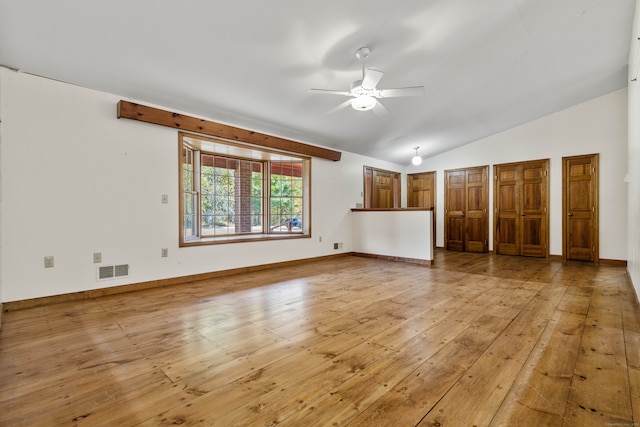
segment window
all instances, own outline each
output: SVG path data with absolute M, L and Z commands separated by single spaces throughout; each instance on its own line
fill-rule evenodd
M 310 158 L 256 148 L 246 145 L 181 133 L 180 137 L 181 229 L 181 246 L 203 244 L 224 243 L 279 238 L 310 237 L 309 180 Z

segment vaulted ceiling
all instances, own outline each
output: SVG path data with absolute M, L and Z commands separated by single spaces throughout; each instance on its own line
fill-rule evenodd
M 83 0 L 0 0 L 0 65 L 196 115 L 232 125 L 313 144 L 354 152 L 407 165 L 417 145 L 422 156 L 429 157 L 621 88 L 625 87 L 635 0 L 326 0 L 188 0 L 184 1 L 136 0 L 87 1 Z M 378 88 L 425 86 L 424 96 L 382 99 L 389 113 L 382 116 L 346 108 L 332 114 L 325 113 L 346 100 L 343 96 L 309 93 L 310 88 L 349 90 L 350 83 L 361 78 L 362 65 L 354 53 L 364 45 L 372 50 L 364 66 L 385 72 Z

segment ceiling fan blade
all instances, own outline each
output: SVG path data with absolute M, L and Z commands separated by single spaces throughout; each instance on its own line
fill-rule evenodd
M 347 107 L 351 105 L 352 99 L 350 99 L 342 103 L 330 110 L 325 113 L 327 114 L 332 114 Z
M 423 86 L 419 86 L 417 87 L 410 87 L 390 89 L 386 89 L 380 90 L 380 96 L 385 98 L 390 97 L 416 96 L 420 96 L 424 94 L 425 91 Z
M 308 90 L 308 92 L 314 93 L 331 94 L 349 96 L 350 94 L 349 92 L 345 91 L 332 90 L 318 89 L 313 89 L 313 88 Z
M 375 100 L 377 101 L 375 105 L 372 109 L 372 110 L 376 116 L 381 116 L 386 114 L 389 112 L 382 104 L 379 100 Z
M 384 74 L 383 72 L 371 69 L 368 69 L 365 73 L 361 85 L 363 89 L 369 89 L 367 90 L 375 89 L 379 81 L 380 81 Z

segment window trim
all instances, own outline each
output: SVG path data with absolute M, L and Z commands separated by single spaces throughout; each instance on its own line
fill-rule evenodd
M 179 247 L 184 247 L 234 243 L 311 238 L 311 223 L 311 157 L 305 156 L 299 154 L 269 149 L 251 144 L 183 132 L 179 132 L 178 145 L 178 197 Z M 263 178 L 263 188 L 269 191 L 263 195 L 264 205 L 262 215 L 267 232 L 247 234 L 238 234 L 200 237 L 192 240 L 184 238 L 184 217 L 183 148 L 187 144 L 194 152 L 194 175 L 195 177 L 196 152 L 245 160 L 265 162 L 265 169 L 269 169 Z M 288 161 L 301 161 L 303 165 L 303 229 L 299 232 L 269 232 L 270 210 L 270 182 L 266 181 L 270 176 L 270 165 L 274 162 L 285 162 Z M 196 216 L 199 229 L 200 227 L 201 207 L 200 192 L 196 190 L 197 194 L 197 209 Z

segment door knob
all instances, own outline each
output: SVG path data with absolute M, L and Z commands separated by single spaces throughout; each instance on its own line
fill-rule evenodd
M 523 217 L 527 215 L 525 213 L 521 213 L 520 216 L 524 216 Z
M 570 216 L 573 216 L 573 214 L 574 213 L 570 212 L 569 211 L 568 216 L 572 217 Z
M 461 216 L 464 217 L 465 217 L 465 213 L 466 212 L 462 211 Z

